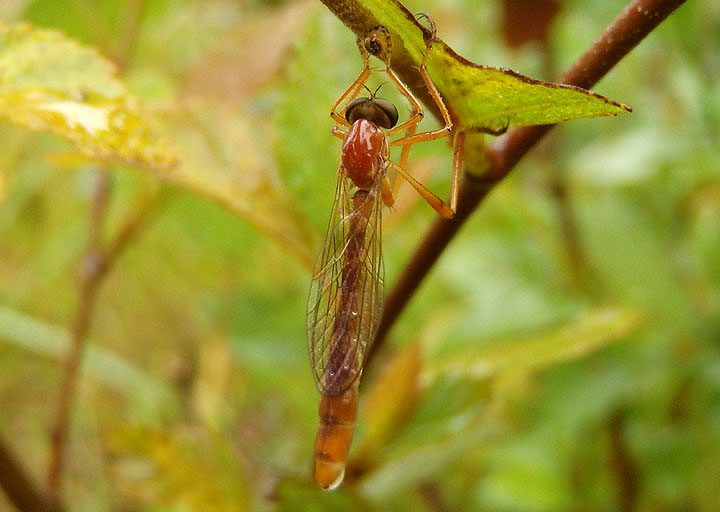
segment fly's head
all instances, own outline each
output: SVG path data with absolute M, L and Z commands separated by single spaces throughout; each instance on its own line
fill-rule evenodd
M 349 103 L 345 111 L 345 118 L 351 124 L 360 119 L 366 119 L 382 129 L 389 129 L 395 126 L 398 120 L 398 112 L 395 106 L 388 100 L 376 97 L 373 95 L 370 97 L 365 97 L 357 98 Z

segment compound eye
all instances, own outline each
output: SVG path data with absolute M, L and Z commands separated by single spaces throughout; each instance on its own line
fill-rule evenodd
M 376 123 L 379 126 L 386 129 L 390 129 L 396 125 L 399 116 L 396 108 L 390 101 L 380 98 L 374 98 L 374 103 L 384 115 L 382 120 L 378 119 Z
M 393 104 L 387 100 L 378 98 L 357 98 L 350 102 L 345 112 L 345 117 L 348 122 L 353 124 L 359 119 L 365 119 L 373 123 L 380 128 L 389 129 L 397 124 L 398 114 L 397 110 Z

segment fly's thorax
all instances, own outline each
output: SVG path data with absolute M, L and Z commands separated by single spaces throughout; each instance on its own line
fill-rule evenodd
M 377 173 L 384 170 L 384 161 L 387 157 L 388 150 L 386 136 L 374 123 L 361 117 L 353 123 L 345 139 L 342 150 L 342 163 L 347 175 L 359 189 L 370 189 L 376 178 Z

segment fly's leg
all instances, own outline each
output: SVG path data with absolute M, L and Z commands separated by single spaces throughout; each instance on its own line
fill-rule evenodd
M 452 129 L 452 122 L 450 116 L 426 71 L 425 64 L 435 33 L 433 20 L 429 18 L 432 29 L 423 58 L 419 71 L 433 98 L 438 104 L 443 116 L 446 126 L 438 130 L 416 134 L 417 127 L 424 116 L 424 111 L 419 101 L 390 67 L 392 48 L 390 35 L 385 27 L 379 26 L 372 30 L 362 41 L 358 38 L 358 46 L 364 59 L 369 59 L 370 53 L 384 62 L 386 66 L 385 72 L 401 93 L 410 103 L 412 107 L 412 113 L 408 120 L 394 127 L 388 131 L 388 136 L 405 131 L 405 136 L 389 144 L 392 145 L 403 145 L 399 165 L 391 164 L 404 178 L 408 180 L 433 208 L 446 218 L 451 218 L 454 214 L 454 210 L 449 207 L 440 199 L 405 171 L 410 149 L 415 142 L 440 138 L 448 134 Z M 400 181 L 397 178 L 390 189 L 383 188 L 384 203 L 388 204 L 385 192 L 388 198 L 396 196 Z
M 370 75 L 371 71 L 369 65 L 369 61 L 366 55 L 363 55 L 364 63 L 364 67 L 358 76 L 341 95 L 332 106 L 330 116 L 335 122 L 332 132 L 335 136 L 341 139 L 345 138 L 347 132 L 339 128 L 338 125 L 348 128 L 352 125 L 340 114 L 337 111 L 340 105 L 355 98 L 359 93 Z
M 412 146 L 411 144 L 402 147 L 400 159 L 398 166 L 404 169 L 406 168 L 407 162 L 409 157 L 409 153 Z M 392 191 L 394 197 L 397 197 L 401 180 L 395 175 Z M 414 126 L 409 127 L 407 131 L 405 136 L 412 136 L 415 132 L 417 128 L 417 125 L 412 125 Z
M 411 127 L 415 126 L 421 122 L 424 116 L 423 108 L 417 99 L 391 68 L 388 65 L 385 72 L 390 79 L 396 86 L 403 96 L 405 96 L 412 105 L 412 115 L 405 121 L 388 130 L 388 135 L 393 135 L 407 130 Z M 438 138 L 448 134 L 452 126 L 450 123 L 450 129 L 443 128 L 438 135 L 433 138 Z M 393 141 L 390 145 L 397 145 L 397 141 Z M 404 140 L 404 137 L 398 140 Z
M 436 29 L 435 23 L 429 15 L 422 13 L 418 16 L 426 17 L 430 25 L 430 34 L 426 39 L 426 47 L 421 64 L 418 69 L 428 91 L 442 115 L 445 126 L 439 129 L 416 134 L 415 130 L 423 115 L 422 108 L 416 98 L 390 69 L 386 71 L 391 78 L 417 111 L 408 121 L 390 130 L 390 134 L 407 129 L 405 136 L 389 143 L 393 146 L 403 146 L 399 165 L 393 166 L 436 211 L 445 218 L 453 218 L 456 211 L 459 187 L 459 181 L 465 136 L 465 132 L 459 132 L 455 134 L 453 142 L 453 159 L 450 201 L 449 205 L 408 173 L 405 169 L 410 147 L 417 142 L 435 140 L 451 133 L 453 128 L 453 123 L 448 110 L 437 89 L 427 73 L 426 62 L 435 37 Z
M 457 206 L 459 186 L 459 179 L 463 154 L 465 137 L 465 132 L 458 132 L 454 138 L 454 144 L 451 187 L 451 195 L 449 204 L 444 201 L 431 191 L 405 170 L 404 166 L 395 163 L 391 163 L 392 167 L 424 198 L 429 205 L 445 218 L 452 219 L 457 211 Z M 403 153 L 409 152 L 410 144 L 403 147 Z M 397 179 L 394 188 L 397 193 L 398 183 Z M 401 156 L 401 163 L 403 163 L 403 156 Z
M 438 91 L 427 72 L 426 63 L 436 32 L 435 23 L 429 15 L 422 13 L 418 15 L 427 18 L 431 27 L 431 35 L 425 38 L 426 48 L 420 65 L 418 69 L 428 91 L 441 113 L 445 126 L 439 129 L 406 136 L 391 142 L 391 145 L 406 145 L 418 142 L 438 139 L 451 133 L 453 128 L 453 122 L 447 108 Z M 402 94 L 410 101 L 417 113 L 405 122 L 389 131 L 389 135 L 403 131 L 413 124 L 418 124 L 423 116 L 423 110 L 416 98 L 389 67 L 388 61 L 387 74 L 396 85 Z
M 390 146 L 403 146 L 399 165 L 391 164 L 439 214 L 446 218 L 452 218 L 456 212 L 459 187 L 459 182 L 465 135 L 464 131 L 457 133 L 454 138 L 454 145 L 450 204 L 448 204 L 413 177 L 405 170 L 410 148 L 415 143 L 439 139 L 451 133 L 453 128 L 453 121 L 443 100 L 427 72 L 426 63 L 436 32 L 436 26 L 431 17 L 426 14 L 420 14 L 430 23 L 430 34 L 425 36 L 426 48 L 418 70 L 429 93 L 439 110 L 446 125 L 442 128 L 420 133 L 415 132 L 424 115 L 422 106 L 414 95 L 390 67 L 391 47 L 390 33 L 382 26 L 376 27 L 362 41 L 358 40 L 358 45 L 363 58 L 367 63 L 371 54 L 383 61 L 386 66 L 385 72 L 401 93 L 412 104 L 413 112 L 409 119 L 389 130 L 388 135 L 406 132 L 403 137 L 390 142 Z M 396 192 L 398 184 L 397 180 L 393 188 Z
M 423 197 L 428 204 L 442 216 L 448 219 L 452 219 L 456 212 L 445 202 L 427 188 L 403 168 L 398 165 L 393 163 L 392 165 L 399 174 L 415 188 L 418 193 Z
M 397 195 L 397 186 L 400 181 L 396 178 L 394 181 L 394 185 L 391 185 L 390 181 L 387 176 L 387 174 L 383 175 L 383 180 L 381 188 L 381 197 L 383 202 L 387 207 L 391 207 L 394 205 L 395 199 Z M 391 164 L 391 166 L 395 167 L 395 164 Z

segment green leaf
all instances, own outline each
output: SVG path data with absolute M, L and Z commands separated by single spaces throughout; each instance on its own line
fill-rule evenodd
M 570 324 L 559 327 L 538 335 L 504 343 L 485 350 L 476 350 L 471 353 L 465 351 L 437 364 L 431 371 L 431 376 L 449 375 L 458 375 L 484 379 L 506 375 L 539 371 L 561 363 L 581 358 L 603 347 L 626 338 L 643 323 L 643 315 L 637 311 L 622 309 L 604 308 L 591 311 Z
M 515 510 L 532 511 L 565 510 L 571 508 L 572 490 L 566 475 L 566 468 L 561 457 L 557 457 L 557 432 L 550 428 L 532 430 L 525 435 L 521 434 L 497 446 L 490 457 L 487 475 L 480 487 L 479 493 L 485 501 L 493 505 L 495 510 Z
M 454 116 L 457 131 L 500 133 L 511 126 L 550 124 L 573 119 L 603 116 L 612 116 L 631 111 L 629 107 L 594 93 L 576 87 L 543 82 L 526 77 L 513 71 L 474 64 L 460 56 L 442 41 L 437 40 L 433 45 L 427 60 L 428 73 Z M 383 25 L 390 31 L 392 39 L 392 66 L 408 85 L 422 83 L 416 69 L 426 48 L 421 26 L 404 6 L 395 0 L 323 0 L 326 5 L 359 36 L 363 37 L 377 25 Z M 432 104 L 424 92 L 416 88 L 415 92 L 422 97 L 426 105 Z M 437 28 L 442 36 L 442 27 Z
M 6 24 L 0 21 L 0 117 L 25 128 L 52 132 L 71 141 L 85 154 L 92 158 L 104 161 L 119 161 L 132 165 L 155 169 L 168 169 L 177 163 L 167 143 L 156 131 L 134 99 L 128 96 L 123 85 L 114 76 L 114 66 L 95 51 L 65 37 L 59 32 L 35 28 L 27 24 Z

